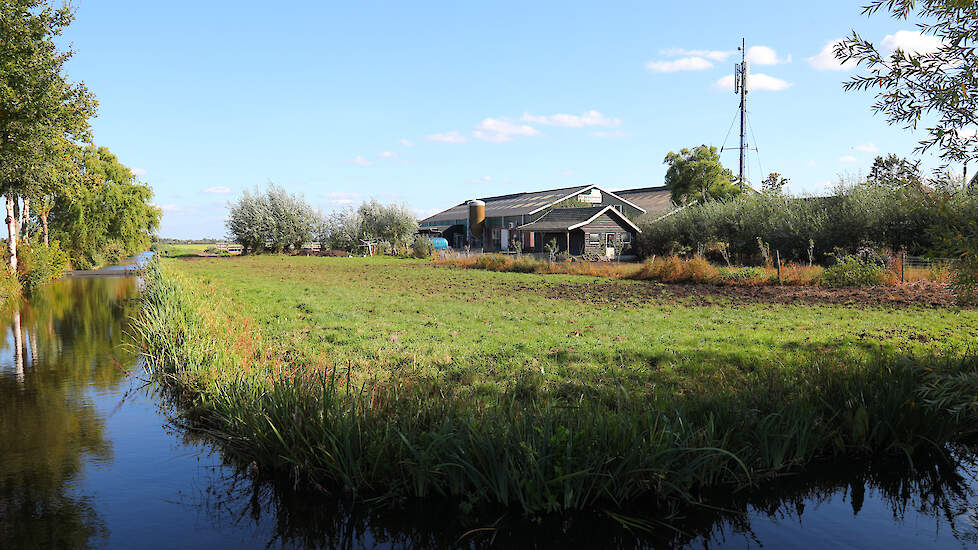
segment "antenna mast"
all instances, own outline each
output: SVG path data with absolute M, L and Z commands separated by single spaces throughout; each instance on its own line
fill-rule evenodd
M 748 85 L 749 65 L 746 59 L 746 52 L 745 39 L 742 37 L 742 46 L 738 48 L 742 54 L 742 59 L 741 63 L 735 65 L 734 80 L 734 93 L 740 94 L 740 126 L 739 171 L 738 184 L 743 190 L 746 185 L 745 175 L 746 163 L 746 153 L 748 145 L 746 141 L 746 97 L 748 90 Z

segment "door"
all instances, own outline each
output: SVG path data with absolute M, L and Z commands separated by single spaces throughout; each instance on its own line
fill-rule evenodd
M 500 251 L 508 251 L 509 243 L 509 229 L 500 229 Z

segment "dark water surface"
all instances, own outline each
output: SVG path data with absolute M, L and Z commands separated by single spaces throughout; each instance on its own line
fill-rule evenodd
M 905 471 L 904 465 L 855 465 L 768 485 L 761 491 L 715 499 L 720 511 L 703 511 L 662 526 L 651 512 L 633 511 L 616 520 L 606 510 L 527 526 L 516 513 L 478 520 L 457 518 L 448 505 L 407 503 L 398 509 L 379 509 L 339 502 L 252 482 L 247 470 L 226 464 L 217 446 L 202 437 L 174 427 L 139 371 L 135 350 L 127 339 L 127 320 L 137 311 L 138 280 L 120 267 L 101 273 L 78 274 L 52 284 L 30 302 L 0 313 L 3 341 L 0 350 L 0 548 L 217 548 L 446 548 L 460 545 L 473 547 L 700 548 L 879 548 L 894 549 L 978 547 L 978 514 L 974 466 L 968 462 L 942 466 L 918 462 L 915 473 Z

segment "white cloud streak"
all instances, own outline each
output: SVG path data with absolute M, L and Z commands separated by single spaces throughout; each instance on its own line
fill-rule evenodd
M 516 124 L 505 118 L 493 118 L 489 117 L 484 119 L 473 131 L 473 137 L 485 141 L 498 143 L 511 141 L 514 136 L 535 136 L 540 134 L 539 130 L 531 126 L 523 124 Z
M 379 158 L 386 159 L 394 159 L 398 158 L 398 154 L 396 152 L 390 151 L 384 151 L 377 154 L 378 159 Z
M 425 139 L 428 141 L 444 143 L 464 143 L 468 141 L 468 138 L 462 135 L 457 131 L 451 131 L 449 132 L 437 133 L 426 136 Z
M 851 155 L 846 155 L 841 157 L 837 160 L 841 163 L 853 163 L 857 162 L 857 158 Z
M 214 186 L 203 189 L 203 193 L 214 194 L 230 194 L 231 190 L 228 186 Z
M 867 143 L 863 144 L 857 145 L 852 148 L 857 151 L 869 153 L 874 153 L 879 152 L 879 148 L 875 144 L 871 143 Z
M 660 49 L 660 55 L 667 57 L 699 57 L 709 59 L 717 62 L 726 60 L 730 56 L 737 52 L 733 50 L 728 51 L 718 50 L 692 50 L 679 48 Z
M 528 113 L 524 113 L 521 118 L 522 121 L 532 123 L 553 126 L 575 128 L 599 126 L 600 127 L 616 127 L 620 125 L 621 120 L 617 118 L 610 118 L 603 114 L 595 110 L 590 110 L 580 115 L 574 115 L 561 113 L 549 115 L 535 115 Z
M 668 73 L 683 71 L 696 71 L 709 69 L 713 67 L 713 63 L 702 57 L 685 57 L 680 59 L 665 61 L 650 61 L 645 64 L 646 69 L 653 72 Z
M 399 144 L 405 147 L 412 147 L 416 144 L 414 142 L 405 138 L 401 138 L 399 141 Z

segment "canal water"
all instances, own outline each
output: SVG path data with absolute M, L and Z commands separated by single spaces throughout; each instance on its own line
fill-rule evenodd
M 464 547 L 529 548 L 700 548 L 723 549 L 780 548 L 876 548 L 897 549 L 978 547 L 978 514 L 974 465 L 965 459 L 952 465 L 920 464 L 911 474 L 903 463 L 852 466 L 765 485 L 764 490 L 716 498 L 713 508 L 666 520 L 652 513 L 598 511 L 556 521 L 526 523 L 515 513 L 477 520 L 456 517 L 451 507 L 430 503 L 381 508 L 298 493 L 266 483 L 253 482 L 248 468 L 228 464 L 215 442 L 176 426 L 140 371 L 136 350 L 128 338 L 127 323 L 136 312 L 139 283 L 128 265 L 103 271 L 77 274 L 52 284 L 30 300 L 0 313 L 0 328 L 4 337 L 0 354 L 0 548 L 212 548 L 441 548 Z

